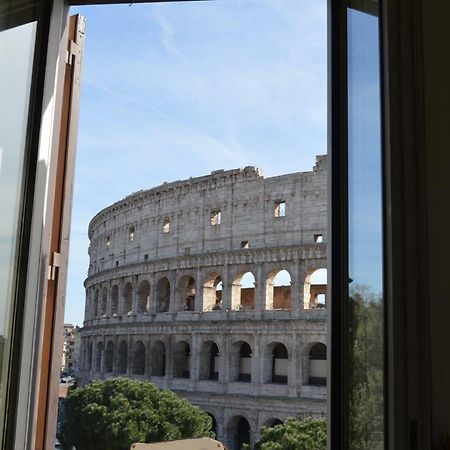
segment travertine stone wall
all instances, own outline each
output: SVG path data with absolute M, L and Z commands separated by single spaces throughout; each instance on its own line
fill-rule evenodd
M 311 273 L 326 266 L 326 198 L 327 160 L 321 155 L 312 171 L 267 178 L 255 167 L 226 171 L 217 171 L 208 176 L 178 181 L 133 194 L 103 210 L 93 218 L 89 226 L 90 262 L 86 288 L 85 322 L 82 331 L 81 375 L 85 381 L 123 375 L 140 379 L 149 379 L 188 398 L 214 416 L 218 437 L 235 450 L 239 420 L 244 417 L 249 425 L 252 445 L 258 438 L 261 426 L 292 416 L 321 416 L 325 414 L 326 374 L 321 372 L 326 355 L 326 309 L 316 301 L 317 295 L 326 293 L 326 286 L 311 283 Z M 289 273 L 291 283 L 274 284 L 275 275 L 284 269 Z M 254 286 L 242 285 L 242 275 L 249 272 L 254 276 Z

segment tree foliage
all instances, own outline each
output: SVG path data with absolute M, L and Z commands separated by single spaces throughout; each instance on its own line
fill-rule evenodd
M 302 421 L 292 417 L 286 420 L 284 424 L 278 425 L 268 428 L 264 427 L 261 431 L 261 439 L 256 445 L 256 450 L 326 450 L 327 440 L 326 420 L 322 419 L 316 419 L 308 418 Z
M 211 428 L 211 418 L 197 407 L 192 405 L 186 400 L 180 398 L 170 391 L 161 390 L 149 381 L 135 381 L 124 378 L 116 378 L 105 381 L 97 381 L 85 387 L 74 390 L 67 399 L 65 419 L 62 425 L 61 440 L 66 449 L 75 444 L 77 450 L 128 450 L 133 442 L 148 443 L 200 437 L 212 437 Z
M 351 448 L 362 450 L 380 450 L 384 448 L 383 439 L 383 360 L 384 356 L 383 345 L 383 305 L 381 295 L 373 293 L 364 285 L 355 285 L 350 291 L 351 330 L 350 369 L 350 434 Z

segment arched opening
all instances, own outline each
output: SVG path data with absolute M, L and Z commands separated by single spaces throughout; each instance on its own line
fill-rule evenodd
M 215 342 L 209 341 L 203 344 L 201 348 L 200 355 L 200 369 L 199 378 L 203 380 L 218 380 L 219 370 L 219 349 Z
M 309 377 L 308 384 L 312 385 L 323 386 L 327 385 L 327 352 L 326 345 L 322 343 L 315 343 L 311 348 L 309 355 Z
M 100 313 L 102 317 L 105 317 L 107 312 L 107 296 L 108 292 L 106 287 L 105 286 L 102 290 L 101 306 L 101 310 Z
M 118 359 L 117 370 L 118 374 L 126 374 L 127 372 L 128 349 L 128 344 L 124 341 L 121 341 L 121 342 L 118 348 Z
M 178 309 L 181 311 L 194 311 L 195 309 L 196 289 L 195 280 L 192 276 L 186 275 L 181 278 L 178 284 Z
M 275 309 L 291 309 L 292 305 L 291 290 L 291 276 L 287 270 L 286 269 L 275 271 L 269 275 L 266 284 L 266 303 L 265 307 L 270 310 Z
M 165 312 L 169 311 L 170 297 L 170 282 L 165 276 L 158 281 L 156 289 L 156 308 L 157 312 Z
M 105 373 L 111 373 L 113 372 L 114 352 L 114 345 L 112 341 L 109 341 L 106 347 L 105 356 Z
M 307 309 L 326 308 L 327 283 L 327 269 L 321 268 L 313 272 L 306 277 L 304 287 L 304 308 Z
M 151 376 L 165 376 L 166 372 L 166 349 L 165 344 L 161 341 L 157 341 L 153 346 L 151 356 Z
M 92 362 L 93 346 L 93 342 L 91 341 L 88 346 L 88 350 L 86 356 L 87 360 L 86 361 L 86 367 L 89 372 L 92 368 Z
M 255 305 L 255 283 L 256 283 L 254 275 L 250 272 L 246 272 L 241 274 L 233 281 L 232 288 L 232 309 L 237 310 L 250 310 L 254 309 Z
M 244 444 L 250 445 L 250 431 L 251 433 L 250 425 L 248 421 L 245 417 L 241 416 L 235 416 L 230 420 L 229 427 L 229 434 L 234 450 L 241 450 Z
M 111 313 L 112 317 L 116 317 L 118 315 L 119 311 L 119 288 L 116 284 L 112 287 L 111 296 Z
M 132 370 L 132 374 L 139 375 L 145 375 L 145 345 L 139 340 L 134 343 L 133 348 Z
M 252 364 L 252 350 L 250 346 L 247 342 L 240 341 L 233 344 L 230 354 L 230 377 L 231 381 L 251 382 Z
M 278 425 L 283 425 L 283 421 L 277 418 L 271 418 L 267 420 L 264 423 L 263 427 L 268 428 L 272 428 Z
M 191 353 L 190 346 L 186 341 L 181 341 L 176 344 L 174 349 L 173 364 L 173 378 L 190 378 L 190 367 Z
M 288 352 L 286 347 L 283 343 L 278 343 L 273 347 L 272 354 L 272 359 L 271 382 L 279 384 L 288 384 Z
M 99 299 L 100 295 L 99 290 L 96 290 L 94 295 L 93 314 L 92 318 L 94 319 L 98 317 L 99 309 Z
M 207 276 L 203 288 L 203 311 L 207 311 L 222 310 L 222 300 L 223 284 L 222 279 L 219 273 L 213 272 Z
M 214 434 L 216 438 L 217 436 L 217 431 L 218 425 L 217 427 L 217 422 L 214 415 L 210 413 L 208 413 L 207 412 L 208 416 L 210 416 L 212 424 L 211 426 L 211 430 Z
M 96 373 L 101 371 L 101 364 L 103 353 L 103 344 L 102 342 L 98 342 L 96 346 L 95 366 Z
M 127 283 L 125 286 L 124 291 L 124 314 L 130 315 L 132 312 L 132 310 L 133 288 L 131 283 Z
M 140 284 L 138 290 L 138 313 L 143 314 L 147 314 L 149 309 L 150 293 L 150 286 L 148 282 L 144 280 Z

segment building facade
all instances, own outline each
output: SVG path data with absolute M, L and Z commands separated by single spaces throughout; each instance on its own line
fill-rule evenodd
M 326 411 L 326 281 L 315 282 L 315 274 L 326 268 L 327 159 L 319 155 L 312 171 L 267 178 L 255 167 L 225 171 L 219 170 L 206 176 L 168 183 L 152 189 L 135 193 L 101 211 L 92 220 L 89 227 L 90 261 L 88 276 L 85 282 L 86 294 L 85 320 L 81 335 L 81 375 L 84 382 L 118 376 L 151 380 L 161 387 L 175 391 L 210 414 L 218 437 L 232 450 L 238 450 L 243 442 L 256 443 L 262 427 L 283 421 L 288 417 L 322 417 Z
M 71 324 L 64 324 L 63 333 L 63 342 L 61 364 L 61 373 L 70 374 L 77 372 L 79 368 L 80 350 L 80 328 Z

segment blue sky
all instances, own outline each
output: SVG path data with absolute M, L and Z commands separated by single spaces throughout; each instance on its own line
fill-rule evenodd
M 99 210 L 133 192 L 169 181 L 207 174 L 213 170 L 256 165 L 268 176 L 312 169 L 317 154 L 326 154 L 327 90 L 326 60 L 326 0 L 219 0 L 208 2 L 182 2 L 136 5 L 95 6 L 71 9 L 86 16 L 87 22 L 73 215 L 65 321 L 81 325 L 84 313 L 84 282 L 88 265 L 87 224 Z

